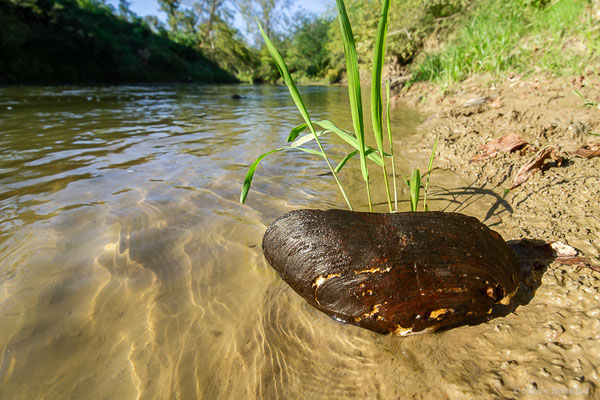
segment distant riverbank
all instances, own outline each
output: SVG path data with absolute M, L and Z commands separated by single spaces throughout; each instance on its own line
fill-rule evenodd
M 72 0 L 57 0 L 53 2 L 17 3 L 6 0 L 0 0 L 0 24 L 2 31 L 0 38 L 0 84 L 110 84 L 164 82 L 199 82 L 212 83 L 237 82 L 236 78 L 205 57 L 197 50 L 172 41 L 167 36 L 154 33 L 140 20 L 130 22 L 117 18 L 108 7 L 92 2 L 87 8 Z

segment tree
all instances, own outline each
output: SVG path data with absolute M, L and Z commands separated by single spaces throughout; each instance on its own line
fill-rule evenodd
M 180 15 L 179 7 L 180 7 L 180 0 L 158 0 L 159 5 L 161 10 L 167 14 L 167 19 L 171 32 L 177 32 Z
M 225 0 L 207 0 L 206 3 L 208 3 L 205 13 L 206 14 L 204 28 L 203 32 L 204 40 L 209 40 L 211 48 L 213 51 L 215 48 L 215 26 L 220 22 L 224 21 L 223 14 L 228 12 L 224 10 Z
M 302 11 L 298 11 L 291 20 L 296 21 L 291 38 L 291 44 L 288 49 L 286 55 L 286 59 L 289 67 L 292 72 L 299 72 L 309 78 L 323 77 L 329 65 L 329 52 L 326 47 L 328 36 L 329 26 L 333 23 L 331 19 L 320 18 L 313 14 Z
M 130 8 L 131 4 L 131 2 L 126 0 L 119 0 L 118 8 L 119 16 L 123 19 L 130 22 L 134 20 L 136 16 L 135 13 L 132 12 Z
M 266 34 L 273 40 L 282 24 L 286 20 L 287 13 L 293 4 L 293 0 L 232 0 L 236 7 L 245 19 L 247 32 L 250 35 L 254 36 L 258 43 L 263 42 L 259 37 L 255 19 L 260 22 Z

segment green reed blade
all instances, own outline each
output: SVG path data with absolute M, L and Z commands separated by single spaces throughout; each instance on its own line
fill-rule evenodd
M 424 190 L 424 201 L 423 203 L 424 211 L 428 211 L 427 204 L 427 196 L 429 183 L 434 159 L 437 147 L 439 137 L 439 133 L 435 139 L 430 158 L 429 162 L 427 178 L 426 183 Z
M 346 155 L 335 168 L 336 172 L 339 172 L 345 165 L 350 159 L 359 153 L 358 150 L 356 150 Z M 376 150 L 370 147 L 366 150 L 365 154 L 368 156 L 376 152 Z
M 312 121 L 314 125 L 320 125 L 321 122 L 327 122 L 328 124 L 324 123 L 323 126 L 331 126 L 335 127 L 335 130 L 331 130 L 317 131 L 317 137 L 327 133 L 336 133 L 341 138 L 353 147 L 358 150 L 358 143 L 356 139 L 353 135 L 338 128 L 329 121 L 322 121 L 316 122 Z M 367 158 L 376 163 L 377 165 L 382 166 L 382 158 L 378 155 L 376 150 L 369 146 L 366 146 L 365 154 Z M 291 147 L 297 147 L 314 140 L 314 135 L 311 133 L 302 136 L 291 143 Z M 391 155 L 384 152 L 384 157 L 391 157 Z
M 352 207 L 344 190 L 328 158 L 327 157 L 315 130 L 303 101 L 297 89 L 294 81 L 283 59 L 274 45 L 264 31 L 257 19 L 257 23 L 262 36 L 265 41 L 267 48 L 272 57 L 281 76 L 289 90 L 291 96 L 299 111 L 310 130 L 314 135 L 320 151 L 328 166 L 350 210 L 352 210 Z
M 346 155 L 340 162 L 336 167 L 334 171 L 339 172 L 351 158 L 358 154 L 360 152 L 357 150 L 354 151 Z
M 306 153 L 314 155 L 320 157 L 324 158 L 323 154 L 319 151 L 311 149 L 299 147 L 291 147 L 286 149 L 295 150 L 299 150 Z
M 418 202 L 419 200 L 420 184 L 421 176 L 420 171 L 417 167 L 413 172 L 410 184 L 410 191 L 411 211 L 417 211 Z
M 398 213 L 398 206 L 397 183 L 394 156 L 393 140 L 391 126 L 390 100 L 390 88 L 389 81 L 386 81 L 386 111 L 387 109 L 386 117 L 388 136 L 390 148 L 392 169 L 393 179 L 394 195 L 395 209 Z
M 311 141 L 315 139 L 315 135 L 313 133 L 309 133 L 309 134 L 302 135 L 302 136 L 298 138 L 289 145 L 292 147 L 298 147 Z M 321 130 L 323 131 L 316 131 L 316 136 L 321 136 L 330 131 Z
M 381 82 L 382 70 L 385 57 L 385 40 L 388 25 L 390 0 L 383 0 L 376 38 L 373 58 L 371 88 L 371 106 L 373 131 L 378 149 L 383 160 L 382 168 L 384 177 L 384 181 L 388 203 L 389 211 L 392 212 L 392 205 L 390 192 L 385 161 L 383 154 L 383 135 L 382 112 L 382 105 Z
M 295 140 L 307 127 L 307 123 L 303 123 L 293 128 L 290 132 L 286 140 L 287 142 L 291 142 Z
M 259 164 L 263 159 L 269 155 L 277 152 L 293 150 L 299 150 L 309 154 L 324 158 L 324 156 L 321 152 L 311 149 L 302 148 L 298 147 L 288 147 L 284 148 L 275 149 L 261 155 L 253 162 L 249 168 L 244 181 L 240 197 L 241 204 L 244 204 L 251 186 L 254 174 Z
M 356 137 L 349 133 L 343 130 L 338 127 L 332 122 L 328 120 L 323 120 L 319 121 L 315 121 L 314 124 L 318 125 L 322 128 L 330 131 L 334 133 L 343 140 L 358 150 L 360 145 Z
M 350 145 L 356 149 L 360 151 L 358 141 L 356 137 L 349 133 L 343 130 L 338 127 L 332 122 L 328 120 L 322 120 L 320 121 L 315 121 L 314 124 L 334 133 L 343 140 Z M 365 146 L 365 156 L 377 164 L 377 165 L 382 166 L 382 160 L 380 156 L 376 153 L 367 151 L 372 148 Z M 390 156 L 388 153 L 384 153 L 385 156 Z
M 283 149 L 275 149 L 263 154 L 259 156 L 249 168 L 244 181 L 240 197 L 240 204 L 244 204 L 247 196 L 250 189 L 253 177 L 255 172 L 258 165 L 264 158 L 273 153 L 283 151 Z
M 369 207 L 372 212 L 372 205 L 369 184 L 368 166 L 366 162 L 364 128 L 362 104 L 360 80 L 357 53 L 353 33 L 343 0 L 336 0 L 339 16 L 340 26 L 342 34 L 346 65 L 350 103 L 352 118 L 355 131 L 359 146 L 361 170 L 366 185 Z

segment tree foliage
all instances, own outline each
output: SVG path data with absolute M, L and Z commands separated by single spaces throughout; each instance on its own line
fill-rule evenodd
M 326 46 L 329 39 L 329 27 L 333 19 L 319 17 L 313 14 L 307 14 L 303 12 L 298 12 L 294 17 L 295 25 L 289 40 L 290 45 L 286 53 L 286 60 L 291 71 L 308 78 L 319 78 L 324 76 L 329 67 L 330 63 L 329 51 Z
M 102 2 L 94 0 L 23 0 L 16 1 L 0 0 L 0 83 L 46 83 L 67 82 L 71 83 L 112 82 L 191 81 L 212 82 L 235 81 L 235 77 L 208 59 L 196 48 L 172 41 L 166 35 L 154 32 L 145 20 L 130 13 L 124 1 L 118 11 Z M 117 12 L 123 14 L 120 18 L 116 16 Z

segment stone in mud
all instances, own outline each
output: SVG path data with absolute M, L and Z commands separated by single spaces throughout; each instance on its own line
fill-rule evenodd
M 474 218 L 455 213 L 430 212 L 377 214 L 335 210 L 297 210 L 283 215 L 268 228 L 263 238 L 263 252 L 268 262 L 291 287 L 310 304 L 335 319 L 381 333 L 393 333 L 403 336 L 410 334 L 430 332 L 440 328 L 465 324 L 479 320 L 490 313 L 494 304 L 507 304 L 518 288 L 520 269 L 514 255 L 501 236 Z

